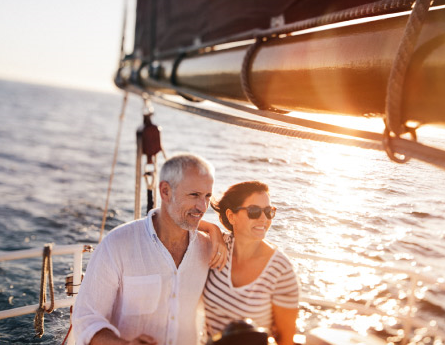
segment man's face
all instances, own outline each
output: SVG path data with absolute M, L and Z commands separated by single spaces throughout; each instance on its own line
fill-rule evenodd
M 210 175 L 201 175 L 197 168 L 189 168 L 184 171 L 184 178 L 172 191 L 172 197 L 167 206 L 167 211 L 175 223 L 181 228 L 185 230 L 192 231 L 197 229 L 199 222 L 208 208 L 213 186 L 213 177 Z

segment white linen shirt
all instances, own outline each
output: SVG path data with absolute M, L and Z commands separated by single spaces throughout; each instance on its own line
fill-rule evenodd
M 109 329 L 124 339 L 130 340 L 142 334 L 146 334 L 155 338 L 160 345 L 194 345 L 198 344 L 197 317 L 197 307 L 206 280 L 211 251 L 210 243 L 207 237 L 197 231 L 190 232 L 189 245 L 181 263 L 177 268 L 171 255 L 157 236 L 153 226 L 152 215 L 159 210 L 155 209 L 150 211 L 147 217 L 120 226 L 110 232 L 98 246 L 90 260 L 74 306 L 73 317 L 73 329 L 77 345 L 88 344 L 96 333 L 103 328 Z

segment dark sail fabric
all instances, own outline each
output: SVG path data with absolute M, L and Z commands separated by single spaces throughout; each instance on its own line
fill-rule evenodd
M 286 25 L 287 24 L 375 2 L 375 0 L 240 0 L 161 0 L 138 0 L 136 21 L 135 50 L 145 58 L 153 59 L 156 55 L 171 51 L 179 51 L 180 49 L 203 43 L 219 40 L 238 34 L 248 32 L 255 29 L 270 29 L 272 18 L 281 17 Z M 411 9 L 411 2 L 407 2 L 405 10 Z M 394 11 L 388 8 L 388 12 Z

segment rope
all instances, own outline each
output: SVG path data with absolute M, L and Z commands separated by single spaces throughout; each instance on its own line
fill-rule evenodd
M 405 163 L 409 161 L 410 157 L 406 155 L 401 155 L 394 150 L 392 142 L 393 138 L 391 133 L 387 127 L 386 127 L 384 131 L 383 138 L 383 144 L 386 152 L 389 158 L 393 161 L 399 163 Z M 417 141 L 417 135 L 415 129 L 408 129 L 413 141 Z
M 398 136 L 407 132 L 407 127 L 403 124 L 402 115 L 402 105 L 403 89 L 407 70 L 423 24 L 426 18 L 430 5 L 430 0 L 417 0 L 409 18 L 393 64 L 390 73 L 387 87 L 386 110 L 386 124 L 389 130 Z
M 123 123 L 125 116 L 125 111 L 127 103 L 128 97 L 128 92 L 125 92 L 123 100 L 123 104 L 119 118 L 119 123 L 118 130 L 115 142 L 115 146 L 113 159 L 111 171 L 109 179 L 106 200 L 103 214 L 99 240 L 98 242 L 100 243 L 102 239 L 106 221 L 108 210 L 109 200 L 111 192 L 112 183 L 114 175 L 116 163 L 117 163 L 117 159 L 119 146 Z
M 244 93 L 247 99 L 260 110 L 267 110 L 273 112 L 281 113 L 285 113 L 285 111 L 277 109 L 271 106 L 257 97 L 253 92 L 251 88 L 250 73 L 252 66 L 254 56 L 261 44 L 263 40 L 262 38 L 257 38 L 255 41 L 247 50 L 243 60 L 242 67 L 240 75 L 241 81 L 241 85 Z
M 180 53 L 175 59 L 173 63 L 173 64 L 170 76 L 170 81 L 172 85 L 177 85 L 177 70 L 181 62 L 186 56 L 186 54 L 184 53 Z
M 382 141 L 383 137 L 382 134 L 368 131 L 352 129 L 316 121 L 299 118 L 266 110 L 255 109 L 236 103 L 210 96 L 188 88 L 174 86 L 164 83 L 151 80 L 149 82 L 164 88 L 170 88 L 182 94 L 189 94 L 201 99 L 206 100 L 248 113 L 269 119 L 313 129 L 332 133 L 342 135 L 357 137 L 364 139 L 371 140 Z
M 72 325 L 71 320 L 73 310 L 73 306 L 70 306 L 70 325 L 66 335 L 61 345 L 65 345 L 66 342 L 72 329 Z
M 44 312 L 51 313 L 54 309 L 54 288 L 53 279 L 52 260 L 51 256 L 52 244 L 46 244 L 44 247 L 42 265 L 41 280 L 39 300 L 39 306 L 36 312 L 34 319 L 35 337 L 41 338 L 44 333 Z M 49 287 L 50 293 L 51 303 L 48 309 L 45 308 L 46 300 L 47 280 L 47 276 L 48 278 Z
M 256 97 L 251 89 L 250 84 L 250 69 L 251 71 L 253 57 L 258 49 L 262 42 L 262 38 L 257 38 L 253 44 L 248 48 L 244 57 L 240 76 L 241 78 L 241 83 L 243 91 L 248 100 L 259 109 L 262 110 L 269 109 L 270 107 Z
M 382 142 L 376 142 L 338 137 L 328 135 L 297 130 L 291 128 L 255 120 L 248 119 L 209 110 L 179 103 L 158 96 L 154 96 L 157 102 L 177 109 L 186 111 L 204 117 L 218 121 L 238 126 L 281 135 L 286 136 L 322 142 L 342 144 L 359 147 L 367 149 L 383 150 Z
M 158 103 L 162 104 L 221 122 L 271 133 L 321 142 L 339 144 L 375 150 L 385 150 L 382 140 L 382 134 L 374 133 L 373 139 L 369 138 L 367 134 L 371 132 L 359 131 L 353 135 L 356 131 L 352 130 L 349 136 L 354 136 L 358 139 L 347 138 L 324 134 L 301 131 L 294 129 L 277 125 L 230 115 L 176 102 L 154 94 L 152 93 L 153 99 Z M 408 140 L 400 138 L 395 138 L 391 140 L 392 148 L 400 153 L 436 166 L 445 170 L 445 151 Z M 366 135 L 360 138 L 362 132 Z
M 72 324 L 70 324 L 70 326 L 66 335 L 61 345 L 64 345 L 65 344 L 72 329 Z

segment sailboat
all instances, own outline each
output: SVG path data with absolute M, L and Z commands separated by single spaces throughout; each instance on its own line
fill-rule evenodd
M 416 132 L 422 125 L 443 125 L 445 104 L 445 1 L 371 0 L 343 0 L 337 1 L 281 0 L 271 3 L 266 1 L 169 1 L 139 0 L 137 4 L 134 48 L 132 54 L 122 54 L 115 80 L 116 85 L 125 92 L 140 95 L 146 105 L 144 116 L 146 122 L 139 132 L 136 180 L 151 179 L 148 200 L 155 204 L 156 159 L 161 149 L 150 119 L 153 112 L 152 102 L 193 113 L 210 119 L 256 130 L 293 137 L 384 151 L 392 161 L 402 164 L 413 158 L 445 169 L 445 150 L 421 144 Z M 346 301 L 342 304 L 304 295 L 301 302 L 311 311 L 311 306 L 381 316 L 386 323 L 401 331 L 391 338 L 386 332 L 380 339 L 373 335 L 364 335 L 352 330 L 315 327 L 295 339 L 296 343 L 317 344 L 358 344 L 413 343 L 414 329 L 422 329 L 439 343 L 445 339 L 445 333 L 436 324 L 415 318 L 416 286 L 426 283 L 445 292 L 445 281 L 418 272 L 370 263 L 366 264 L 299 253 L 290 253 L 297 260 L 329 261 L 329 265 L 361 266 L 361 270 L 379 271 L 399 277 L 409 277 L 406 305 L 401 315 L 388 315 L 371 305 Z M 75 261 L 73 275 L 67 281 L 69 299 L 57 301 L 51 307 L 42 297 L 40 305 L 0 312 L 1 319 L 38 310 L 72 306 L 81 281 L 83 252 L 90 249 L 80 245 L 53 247 L 52 255 L 72 253 Z M 319 121 L 319 113 L 331 114 L 334 119 L 345 115 L 381 119 L 383 132 L 375 132 Z M 0 261 L 42 255 L 42 248 L 0 255 Z M 141 216 L 141 187 L 137 184 L 135 200 L 135 219 Z M 44 265 L 42 276 L 42 292 L 46 288 L 44 283 L 48 265 Z M 143 168 L 142 157 L 145 153 L 148 165 Z M 72 336 L 67 336 L 68 343 L 73 342 Z

